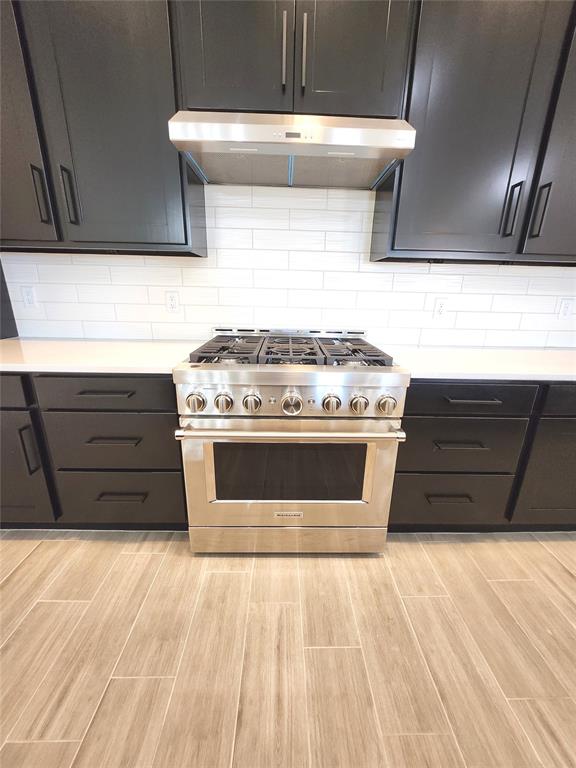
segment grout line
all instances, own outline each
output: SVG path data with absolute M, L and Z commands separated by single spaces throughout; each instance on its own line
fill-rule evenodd
M 342 646 L 338 645 L 332 646 L 321 646 L 307 645 L 303 645 L 303 648 L 306 649 L 324 650 L 324 649 L 328 650 L 337 649 L 359 649 L 363 646 L 359 645 L 346 645 Z
M 308 765 L 312 767 L 311 739 L 308 700 L 307 667 L 304 640 L 304 626 L 303 613 L 302 592 L 300 562 L 301 558 L 300 555 L 296 555 L 296 568 L 298 583 L 300 628 L 302 649 L 301 647 L 304 679 L 304 693 L 305 707 L 306 729 L 308 752 Z
M 0 585 L 4 583 L 4 582 L 19 566 L 23 564 L 26 559 L 34 552 L 42 541 L 43 540 L 38 540 L 35 545 L 22 559 L 18 561 L 10 571 L 0 580 Z M 1 537 L 0 541 L 9 541 L 12 539 Z
M 239 714 L 239 709 L 243 680 L 244 663 L 246 652 L 246 646 L 248 623 L 250 612 L 250 601 L 253 585 L 253 578 L 255 567 L 255 557 L 252 555 L 252 567 L 250 573 L 248 592 L 248 598 L 246 608 L 246 613 L 244 629 L 242 657 L 241 658 L 240 671 L 238 687 L 238 692 L 236 706 L 236 714 L 234 722 L 234 727 L 231 744 L 230 761 L 230 768 L 232 768 L 234 757 L 236 742 L 236 737 Z
M 81 742 L 78 740 L 60 740 L 54 739 L 44 740 L 37 739 L 33 740 L 7 740 L 4 744 L 31 744 L 38 743 L 42 744 L 55 743 L 76 743 L 80 744 Z
M 175 675 L 134 675 L 130 676 L 126 675 L 111 675 L 111 679 L 123 680 L 124 679 L 133 679 L 137 680 L 146 679 L 175 679 Z

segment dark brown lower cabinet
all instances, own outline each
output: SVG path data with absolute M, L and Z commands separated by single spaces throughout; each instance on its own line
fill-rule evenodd
M 27 410 L 7 410 L 0 413 L 1 428 L 0 434 L 0 522 L 2 526 L 25 524 L 54 524 L 54 515 L 34 426 L 31 415 Z
M 438 474 L 422 474 L 398 473 L 395 478 L 390 517 L 390 527 L 399 526 L 461 527 L 496 526 L 506 525 L 505 510 L 514 478 L 510 475 Z
M 184 528 L 186 524 L 186 510 L 182 472 L 81 472 L 59 471 L 56 475 L 56 483 L 62 509 L 58 524 L 63 528 L 76 526 L 146 528 L 151 526 Z
M 576 418 L 549 418 L 543 417 L 538 423 L 524 478 L 513 514 L 512 524 L 565 525 L 572 525 L 576 527 Z

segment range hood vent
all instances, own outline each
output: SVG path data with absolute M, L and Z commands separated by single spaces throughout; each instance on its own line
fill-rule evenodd
M 373 189 L 395 163 L 409 154 L 414 147 L 416 130 L 404 120 L 321 116 L 309 115 L 179 111 L 169 122 L 169 136 L 173 144 L 188 157 L 205 183 L 311 187 L 329 187 Z

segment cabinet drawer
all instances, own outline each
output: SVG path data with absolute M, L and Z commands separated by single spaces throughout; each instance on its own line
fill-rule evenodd
M 178 472 L 127 473 L 121 472 L 56 472 L 56 481 L 61 504 L 62 515 L 58 519 L 58 525 L 129 526 L 143 527 L 155 525 L 183 527 L 187 525 L 182 474 Z
M 516 468 L 528 423 L 528 419 L 439 418 L 429 417 L 406 417 L 402 423 L 407 436 L 406 442 L 399 447 L 397 467 L 399 471 L 432 472 L 479 472 L 514 473 Z
M 36 376 L 34 381 L 40 408 L 47 410 L 87 410 L 110 411 L 153 411 L 176 412 L 176 404 L 174 384 L 169 376 L 161 377 L 148 376 L 136 377 L 102 377 L 98 376 L 80 377 L 52 376 Z
M 18 375 L 2 375 L 0 378 L 0 407 L 5 408 L 27 408 L 26 398 L 23 386 L 23 377 Z
M 426 415 L 484 415 L 491 416 L 530 415 L 538 388 L 537 385 L 474 383 L 470 384 L 450 383 L 429 383 L 413 382 L 408 390 L 405 408 L 405 414 Z
M 549 387 L 543 410 L 543 415 L 553 415 L 576 416 L 576 385 L 572 384 L 554 384 Z
M 395 478 L 389 522 L 389 526 L 400 525 L 452 525 L 456 526 L 501 525 L 508 524 L 505 517 L 506 507 L 513 481 L 512 476 L 469 475 L 439 475 L 397 474 Z
M 43 414 L 51 456 L 56 469 L 164 469 L 179 470 L 181 466 L 179 446 L 174 437 L 174 431 L 177 427 L 177 416 L 170 414 L 155 414 L 65 413 L 49 412 Z

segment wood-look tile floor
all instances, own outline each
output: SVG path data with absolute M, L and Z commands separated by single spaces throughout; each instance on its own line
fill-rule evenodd
M 192 556 L 185 534 L 3 531 L 0 535 L 0 762 L 2 768 L 224 768 L 493 768 L 576 768 L 576 534 L 392 535 L 385 556 Z

